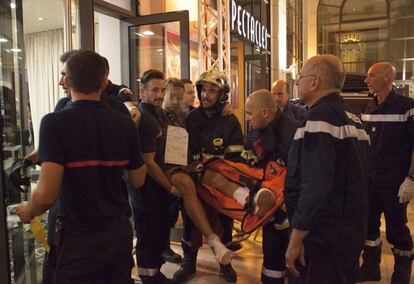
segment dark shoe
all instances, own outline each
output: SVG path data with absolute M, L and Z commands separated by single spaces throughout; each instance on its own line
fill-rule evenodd
M 375 247 L 365 246 L 362 256 L 363 260 L 363 264 L 359 269 L 357 275 L 357 282 L 376 281 L 380 281 L 381 279 L 380 263 L 381 259 L 381 244 Z
M 412 255 L 399 255 L 401 254 L 399 250 L 393 249 L 392 248 L 395 262 L 394 267 L 394 271 L 392 275 L 391 284 L 409 284 L 410 282 L 411 270 L 412 265 L 413 257 Z
M 173 263 L 181 263 L 182 259 L 180 255 L 176 253 L 170 248 L 169 248 L 162 252 L 161 256 L 165 261 Z
M 232 242 L 233 243 L 228 244 L 226 247 L 230 250 L 234 252 L 239 250 L 243 247 L 242 246 L 240 243 L 236 243 Z
M 220 272 L 225 280 L 228 282 L 236 282 L 237 280 L 237 275 L 235 271 L 232 267 L 230 263 L 229 265 L 220 265 Z
M 167 278 L 163 273 L 160 272 L 154 276 L 140 276 L 140 277 L 142 284 L 177 284 L 177 282 L 175 280 Z
M 196 270 L 197 251 L 193 252 L 191 249 L 191 247 L 187 246 L 183 241 L 182 243 L 183 253 L 183 257 L 180 268 L 175 272 L 173 278 L 177 283 L 181 283 L 184 282 L 190 277 L 195 274 Z

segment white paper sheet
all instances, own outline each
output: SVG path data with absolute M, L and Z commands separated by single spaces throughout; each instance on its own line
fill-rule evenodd
M 187 162 L 188 156 L 188 143 L 189 137 L 188 132 L 184 128 L 168 125 L 167 132 L 166 146 L 165 153 L 165 163 L 170 164 L 181 165 L 186 166 L 188 161 Z

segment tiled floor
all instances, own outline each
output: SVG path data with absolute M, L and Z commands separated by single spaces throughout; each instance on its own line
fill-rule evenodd
M 251 236 L 251 238 L 243 242 L 243 248 L 237 252 L 237 256 L 232 262 L 234 267 L 238 274 L 238 279 L 237 283 L 244 284 L 260 283 L 260 274 L 262 263 L 262 259 L 261 244 L 259 238 L 256 242 Z M 218 275 L 219 267 L 213 255 L 207 246 L 203 246 L 199 253 L 196 275 L 187 282 L 189 283 L 206 284 L 211 284 L 228 283 Z M 381 265 L 382 281 L 378 282 L 363 282 L 369 284 L 379 283 L 383 284 L 390 283 L 391 275 L 393 271 L 393 266 L 394 262 L 390 246 L 385 239 L 385 231 L 384 220 L 382 220 L 382 225 L 381 229 L 382 233 L 382 238 L 384 242 L 383 252 Z M 172 277 L 173 273 L 179 268 L 179 265 L 167 263 L 162 268 L 162 270 L 167 277 Z M 412 233 L 414 233 L 414 202 L 412 202 L 409 207 L 408 212 L 409 226 Z M 181 249 L 179 245 L 172 245 L 173 249 L 178 253 L 182 255 Z M 414 272 L 412 275 L 410 284 L 414 284 Z M 132 275 L 136 276 L 136 270 L 134 270 Z

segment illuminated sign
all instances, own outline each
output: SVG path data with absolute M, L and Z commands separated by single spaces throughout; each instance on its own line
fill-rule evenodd
M 262 48 L 267 49 L 268 47 L 268 39 L 267 37 L 268 31 L 266 27 L 262 25 L 262 23 L 255 19 L 248 11 L 244 10 L 241 6 L 236 4 L 235 0 L 232 0 L 231 11 L 231 27 L 233 31 L 237 31 L 239 35 L 243 37 Z

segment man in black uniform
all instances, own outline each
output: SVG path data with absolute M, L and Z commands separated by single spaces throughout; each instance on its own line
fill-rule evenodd
M 168 219 L 169 195 L 175 189 L 164 173 L 165 166 L 164 161 L 166 136 L 166 130 L 168 123 L 166 115 L 163 112 L 161 107 L 165 96 L 165 78 L 163 72 L 156 70 L 149 70 L 144 72 L 141 78 L 141 95 L 142 101 L 139 105 L 139 110 L 143 113 L 150 115 L 157 123 L 156 127 L 148 128 L 149 133 L 141 140 L 149 146 L 153 144 L 153 147 L 147 147 L 143 152 L 143 158 L 148 170 L 145 183 L 141 190 L 132 195 L 134 211 L 135 223 L 137 238 L 137 244 L 136 249 L 138 273 L 143 283 L 169 283 L 171 279 L 167 279 L 160 271 L 161 267 L 165 262 L 161 255 L 165 248 L 165 244 L 169 241 L 169 235 L 170 231 Z
M 181 79 L 182 83 L 184 86 L 184 97 L 181 104 L 181 109 L 186 112 L 191 110 L 194 109 L 194 104 L 196 96 L 196 94 L 193 82 L 189 79 Z
M 384 213 L 386 222 L 386 235 L 388 242 L 394 245 L 392 249 L 395 261 L 394 272 L 391 280 L 391 284 L 408 284 L 410 280 L 413 252 L 413 244 L 406 216 L 407 205 L 414 195 L 414 124 L 413 120 L 414 112 L 414 100 L 408 97 L 398 95 L 393 85 L 396 73 L 394 66 L 387 62 L 382 62 L 373 65 L 369 70 L 365 81 L 374 97 L 361 116 L 371 140 L 370 153 L 370 194 L 369 198 L 370 212 L 368 222 L 368 231 L 363 256 L 363 264 L 358 273 L 358 282 L 381 280 L 380 267 L 381 255 L 380 220 L 381 214 Z
M 285 198 L 292 230 L 286 255 L 286 266 L 295 278 L 291 277 L 292 283 L 342 284 L 355 283 L 359 256 L 365 240 L 368 203 L 367 197 L 368 183 L 368 155 L 369 139 L 358 117 L 348 111 L 339 93 L 343 85 L 345 75 L 342 63 L 338 58 L 332 55 L 321 55 L 310 58 L 303 67 L 296 83 L 299 91 L 299 96 L 309 107 L 309 111 L 296 132 L 289 154 L 285 187 Z
M 104 59 L 93 51 L 80 51 L 70 56 L 66 64 L 67 72 L 65 81 L 71 92 L 72 104 L 63 110 L 46 115 L 42 120 L 40 132 L 39 160 L 42 164 L 38 187 L 32 194 L 28 204 L 19 206 L 17 213 L 24 222 L 29 222 L 32 218 L 41 214 L 58 201 L 57 212 L 59 224 L 55 231 L 54 246 L 52 250 L 55 283 L 132 283 L 131 276 L 133 261 L 131 256 L 132 242 L 132 230 L 129 222 L 130 210 L 126 191 L 122 185 L 124 170 L 128 171 L 127 179 L 132 187 L 137 188 L 144 184 L 145 172 L 138 144 L 138 137 L 131 119 L 107 107 L 101 100 L 101 91 L 107 83 Z M 117 147 L 121 143 L 123 147 Z
M 225 74 L 217 69 L 213 69 L 204 72 L 196 83 L 197 93 L 202 106 L 191 111 L 187 116 L 186 122 L 189 135 L 189 148 L 194 160 L 198 160 L 202 155 L 205 157 L 219 156 L 229 159 L 240 159 L 240 153 L 243 148 L 243 136 L 240 124 L 236 117 L 232 114 L 227 115 L 223 114 L 223 110 L 227 104 L 228 96 L 230 88 L 227 82 L 227 78 Z M 184 255 L 181 267 L 174 275 L 174 279 L 180 282 L 184 281 L 190 276 L 196 272 L 196 262 L 198 249 L 201 245 L 201 233 L 197 231 L 188 216 L 183 217 L 188 219 L 184 222 L 184 233 L 182 241 L 182 246 Z M 232 230 L 233 220 L 225 215 L 219 214 L 219 219 L 224 229 L 223 235 L 221 239 L 224 244 L 232 243 Z M 231 265 L 220 265 L 220 270 L 226 280 L 232 282 L 237 281 L 237 276 Z
M 66 63 L 71 55 L 72 55 L 80 51 L 78 50 L 71 50 L 64 53 L 60 56 L 60 62 L 62 63 L 62 67 L 60 72 L 61 76 L 59 82 L 59 84 L 62 88 L 66 96 L 60 99 L 57 103 L 54 110 L 55 112 L 62 110 L 67 106 L 71 105 L 71 98 L 70 89 L 67 85 L 65 79 L 67 74 L 66 67 Z M 101 96 L 101 100 L 109 107 L 123 114 L 128 115 L 129 113 L 126 107 L 118 100 L 103 91 L 103 95 Z M 55 229 L 55 224 L 57 211 L 54 205 L 53 207 L 49 209 L 48 217 L 47 230 L 47 237 L 49 245 L 53 246 L 53 233 Z M 51 283 L 51 279 L 52 275 L 49 264 L 48 253 L 45 253 L 43 272 L 42 280 L 44 284 Z M 38 151 L 36 148 L 34 151 L 26 156 L 25 159 L 28 165 L 34 165 L 37 161 L 38 155 Z M 105 76 L 108 76 L 109 72 L 109 67 L 105 58 L 105 70 L 106 68 Z
M 248 135 L 254 140 L 249 142 L 245 149 L 241 157 L 245 157 L 249 165 L 258 168 L 265 168 L 270 161 L 275 161 L 284 166 L 288 159 L 288 152 L 297 128 L 297 122 L 280 111 L 271 93 L 266 90 L 258 90 L 249 96 L 246 103 L 246 120 L 249 121 L 253 129 Z M 287 220 L 286 208 L 283 204 L 280 209 L 276 211 L 275 215 L 269 219 L 263 227 L 263 263 L 261 281 L 265 284 L 284 284 L 285 272 L 285 254 L 288 242 L 288 236 L 289 224 Z

